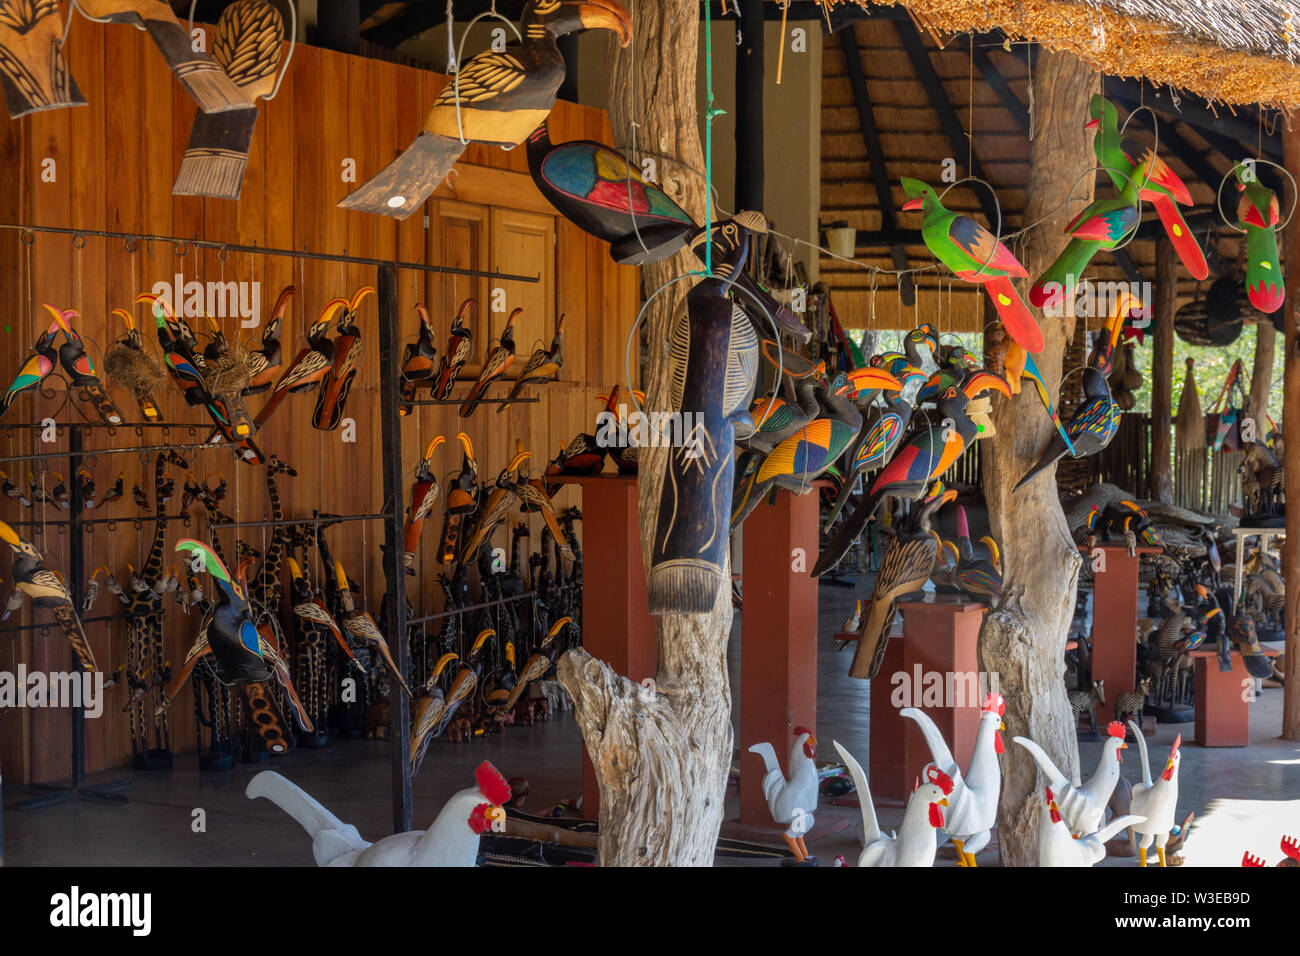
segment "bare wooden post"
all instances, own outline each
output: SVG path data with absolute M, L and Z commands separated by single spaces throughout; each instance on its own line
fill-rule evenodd
M 732 617 L 728 567 L 710 614 L 658 616 L 658 666 L 654 689 L 648 692 L 580 649 L 569 651 L 558 664 L 558 677 L 575 700 L 575 712 L 600 787 L 600 863 L 605 866 L 711 866 L 721 822 L 733 741 L 726 649 Z M 704 222 L 706 193 L 696 171 L 704 168 L 696 106 L 696 70 L 699 23 L 699 6 L 689 0 L 665 0 L 634 5 L 633 38 L 628 48 L 616 50 L 609 61 L 610 115 L 615 142 L 621 147 L 630 140 L 632 122 L 639 124 L 637 142 L 646 155 L 659 157 L 659 186 L 698 221 Z M 645 316 L 650 347 L 647 408 L 669 408 L 669 361 L 665 347 L 668 323 L 691 284 L 683 280 L 656 298 Z M 639 471 L 640 530 L 647 567 L 669 448 L 643 448 Z M 649 295 L 670 279 L 700 268 L 692 253 L 684 251 L 666 261 L 642 267 L 643 286 Z
M 1275 360 L 1277 332 L 1271 317 L 1264 316 L 1256 324 L 1256 342 L 1249 393 L 1249 406 L 1248 413 L 1254 420 L 1260 436 L 1265 436 L 1269 401 Z
M 1285 632 L 1286 674 L 1284 693 L 1282 738 L 1300 741 L 1300 588 L 1300 340 L 1297 327 L 1297 297 L 1300 293 L 1300 224 L 1293 220 L 1288 228 L 1286 261 L 1288 265 L 1286 282 L 1283 422 L 1291 431 L 1290 440 L 1284 440 L 1286 515 L 1286 534 L 1283 547 L 1283 567 L 1286 585 L 1284 626 Z M 1293 122 L 1283 129 L 1284 165 L 1293 176 L 1300 173 L 1300 129 Z
M 1162 236 L 1157 242 L 1154 302 L 1145 304 L 1152 308 L 1152 320 L 1154 324 L 1152 374 L 1150 495 L 1155 500 L 1166 503 L 1173 503 L 1173 485 L 1171 472 L 1172 394 L 1176 299 L 1179 263 L 1171 242 Z
M 1007 731 L 1035 739 L 1067 776 L 1078 772 L 1078 755 L 1075 731 L 1063 681 L 1065 641 L 1072 616 L 1081 560 L 1067 527 L 1054 481 L 1042 476 L 1013 494 L 1012 487 L 1030 469 L 1050 437 L 1051 425 L 1034 390 L 1028 387 L 1013 399 L 995 400 L 993 414 L 996 436 L 987 441 L 982 474 L 993 534 L 1003 544 L 1004 580 L 1001 602 L 987 617 L 980 638 L 981 669 L 996 673 L 1007 704 Z M 1092 199 L 1090 168 L 1094 165 L 1090 132 L 1084 129 L 1096 75 L 1071 54 L 1043 51 L 1035 65 L 1035 96 L 1039 121 L 1031 147 L 1025 222 L 1046 218 L 1024 250 L 1023 261 L 1031 277 L 1039 275 L 1064 247 L 1063 226 Z M 1036 789 L 1036 766 L 1024 748 L 1011 746 L 1003 756 L 1004 775 L 998 825 L 1000 854 L 1004 865 L 1035 865 L 1040 799 L 1028 799 Z M 1075 319 L 1068 317 L 1042 319 L 1045 347 L 1036 357 L 1051 395 L 1060 388 L 1063 353 L 1074 332 Z M 1081 182 L 1090 187 L 1075 193 L 1078 201 L 1058 209 L 1059 201 Z

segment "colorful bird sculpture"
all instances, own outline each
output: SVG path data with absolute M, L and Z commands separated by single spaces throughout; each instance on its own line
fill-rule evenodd
M 1207 277 L 1208 267 L 1204 254 L 1175 203 L 1192 206 L 1192 199 L 1186 186 L 1174 171 L 1150 147 L 1134 138 L 1122 136 L 1119 127 L 1117 110 L 1111 102 L 1099 94 L 1094 94 L 1090 102 L 1090 119 L 1085 128 L 1095 129 L 1094 152 L 1099 164 L 1106 170 L 1117 190 L 1123 190 L 1131 179 L 1138 184 L 1140 199 L 1152 203 L 1171 242 L 1189 273 L 1198 281 Z
M 473 562 L 494 533 L 507 519 L 519 503 L 519 489 L 518 470 L 531 456 L 531 452 L 522 451 L 517 453 L 499 474 L 492 490 L 483 504 L 472 534 L 468 538 L 460 556 L 460 561 L 467 565 Z
M 200 571 L 206 571 L 216 583 L 219 596 L 204 632 L 216 665 L 218 678 L 225 684 L 238 684 L 268 680 L 272 671 L 262 654 L 259 635 L 253 620 L 247 593 L 247 571 L 253 560 L 248 557 L 241 559 L 237 578 L 232 576 L 223 561 L 208 545 L 193 539 L 182 539 L 175 547 L 176 552 L 189 552 Z
M 404 566 L 409 569 L 413 567 L 424 523 L 431 513 L 440 496 L 440 488 L 436 474 L 433 470 L 431 460 L 433 454 L 439 446 L 445 443 L 444 436 L 436 436 L 431 440 L 417 469 L 416 478 L 411 490 L 411 501 L 404 529 Z
M 374 645 L 385 662 L 390 673 L 408 696 L 414 697 L 397 663 L 393 658 L 385 637 L 369 613 L 356 607 L 341 561 L 335 560 L 334 565 L 343 613 L 343 626 L 350 635 L 365 644 Z
M 332 635 L 346 656 L 356 664 L 357 660 L 352 648 L 344 635 L 325 606 L 324 600 L 312 590 L 295 558 L 290 557 L 286 559 L 291 574 L 292 588 L 290 594 L 293 613 L 309 627 L 324 629 Z
M 610 256 L 621 265 L 641 265 L 659 261 L 678 251 L 700 228 L 685 211 L 613 149 L 600 143 L 584 140 L 552 144 L 546 120 L 528 138 L 526 146 L 530 173 L 539 190 L 560 213 L 584 230 L 610 244 Z
M 465 323 L 465 316 L 470 307 L 476 304 L 475 299 L 467 298 L 462 303 L 450 326 L 448 343 L 440 363 L 432 390 L 432 398 L 443 402 L 449 398 L 451 390 L 461 371 L 473 353 L 473 334 Z
M 865 497 L 825 547 L 812 571 L 814 577 L 827 573 L 839 563 L 875 513 L 886 495 L 915 498 L 924 493 L 976 440 L 978 428 L 964 410 L 971 400 L 989 388 L 1009 396 L 1010 391 L 1004 379 L 990 372 L 978 371 L 968 375 L 961 386 L 951 385 L 938 399 L 938 414 L 935 422 L 916 432 L 874 479 Z
M 457 701 L 449 708 L 448 696 L 438 684 L 442 674 L 449 664 L 458 659 L 458 654 L 450 652 L 443 654 L 436 662 L 425 685 L 429 692 L 415 702 L 411 725 L 411 737 L 409 753 L 412 777 L 417 775 L 430 742 L 444 730 L 456 706 L 463 701 Z
M 931 575 L 939 545 L 937 537 L 931 533 L 931 520 L 939 508 L 956 497 L 955 489 L 946 489 L 941 481 L 935 481 L 926 494 L 911 528 L 899 531 L 891 537 L 876 575 L 872 598 L 860 625 L 858 645 L 850 670 L 850 676 L 861 679 L 870 679 L 877 674 L 882 663 L 888 634 L 897 612 L 896 603 L 897 598 L 922 588 Z
M 971 218 L 946 210 L 931 187 L 917 180 L 905 177 L 901 180 L 904 190 L 911 199 L 901 207 L 905 211 L 920 209 L 923 213 L 922 232 L 926 247 L 962 280 L 984 285 L 1008 334 L 1032 354 L 1041 351 L 1045 343 L 1040 327 L 1009 280 L 1028 276 L 1025 268 L 994 234 Z
M 1117 198 L 1096 199 L 1067 224 L 1064 231 L 1071 238 L 1060 254 L 1036 281 L 1029 291 L 1029 302 L 1036 307 L 1046 309 L 1059 309 L 1067 298 L 1073 300 L 1077 284 L 1094 255 L 1099 251 L 1114 249 L 1131 237 L 1141 222 L 1141 207 L 1138 190 L 1146 175 L 1146 161 L 1135 168 L 1129 178 L 1119 180 Z
M 311 389 L 323 380 L 334 367 L 336 351 L 335 344 L 329 337 L 329 330 L 335 314 L 339 309 L 350 309 L 351 303 L 345 298 L 336 298 L 327 303 L 307 333 L 308 346 L 300 350 L 288 367 L 282 372 L 265 404 L 254 420 L 255 427 L 260 429 L 288 394 Z
M 995 601 L 1001 596 L 1002 578 L 1000 550 L 995 540 L 990 536 L 981 537 L 978 547 L 971 539 L 967 515 L 964 506 L 958 506 L 957 518 L 958 528 L 958 559 L 953 578 L 958 587 L 976 601 Z
M 444 179 L 470 142 L 511 147 L 519 144 L 544 121 L 554 105 L 556 93 L 565 76 L 565 63 L 555 39 L 587 29 L 607 29 L 617 34 L 624 47 L 630 39 L 631 23 L 626 11 L 610 0 L 532 0 L 524 8 L 521 19 L 522 45 L 501 51 L 491 47 L 462 64 L 438 95 L 416 140 L 382 171 L 339 203 L 341 207 L 405 219 L 419 208 Z
M 460 553 L 465 537 L 473 527 L 471 523 L 479 501 L 479 490 L 477 482 L 478 469 L 472 444 L 466 433 L 459 433 L 457 437 L 462 449 L 462 468 L 448 490 L 444 519 L 437 552 L 439 564 L 452 564 Z
M 1046 382 L 1033 357 L 1016 342 L 1010 341 L 1007 347 L 1003 368 L 1003 373 L 1013 394 L 1019 394 L 1022 380 L 1029 379 L 1032 383 L 1059 436 L 1066 443 L 1069 453 L 1073 455 L 1075 450 L 1049 394 Z
M 1283 304 L 1285 293 L 1285 280 L 1279 262 L 1276 231 L 1280 216 L 1279 203 L 1276 193 L 1260 182 L 1254 167 L 1239 162 L 1234 169 L 1240 194 L 1237 209 L 1237 225 L 1246 233 L 1246 287 L 1249 300 L 1256 308 L 1265 313 L 1274 313 Z
M 130 389 L 136 400 L 142 415 L 147 422 L 159 422 L 161 415 L 153 390 L 155 381 L 160 385 L 166 375 L 151 355 L 145 350 L 143 336 L 130 312 L 123 309 L 114 309 L 112 313 L 122 319 L 127 331 L 111 345 L 105 359 L 105 370 L 111 380 Z
M 283 289 L 277 299 L 270 319 L 263 329 L 260 348 L 249 353 L 248 366 L 251 376 L 249 384 L 243 391 L 244 395 L 259 394 L 269 389 L 282 368 L 282 354 L 281 337 L 285 314 L 296 289 L 292 284 Z
M 93 406 L 102 422 L 108 425 L 120 425 L 123 420 L 120 412 L 108 394 L 90 357 L 85 350 L 83 341 L 72 325 L 72 320 L 80 317 L 76 310 L 64 310 L 62 314 L 66 341 L 59 348 L 60 364 L 72 388 L 82 390 Z
M 506 400 L 498 406 L 497 412 L 501 413 L 514 401 L 519 398 L 525 386 L 550 382 L 557 378 L 563 365 L 562 348 L 563 344 L 565 315 L 561 315 L 557 321 L 554 335 L 549 348 L 542 346 L 535 349 L 521 370 Z
M 337 336 L 333 342 L 334 358 L 321 382 L 311 424 L 319 430 L 330 431 L 337 429 L 343 417 L 345 403 L 355 378 L 365 349 L 360 330 L 356 322 L 359 308 L 364 299 L 375 292 L 374 287 L 366 286 L 357 290 L 337 320 Z
M 515 361 L 514 324 L 522 309 L 517 307 L 510 313 L 497 345 L 488 351 L 478 378 L 463 403 L 459 406 L 458 413 L 460 417 L 468 417 L 473 414 L 491 384 L 504 377 Z
M 67 331 L 61 312 L 52 306 L 44 305 L 54 318 L 47 330 L 40 335 L 33 346 L 33 353 L 26 361 L 16 377 L 0 399 L 0 419 L 4 416 L 22 394 L 35 390 L 55 368 L 59 360 L 59 355 L 52 345 L 59 330 Z
M 399 414 L 403 416 L 409 415 L 414 407 L 410 403 L 414 401 L 417 386 L 432 379 L 437 371 L 437 351 L 434 341 L 434 329 L 427 310 L 423 305 L 417 304 L 416 308 L 420 323 L 417 340 L 405 346 L 401 367 L 400 395 L 403 403 L 399 408 Z
M 84 670 L 93 671 L 97 670 L 94 656 L 62 575 L 44 567 L 42 555 L 32 544 L 21 537 L 6 523 L 0 520 L 0 540 L 9 545 L 13 553 L 11 577 L 16 591 L 29 598 L 35 607 L 49 610 Z

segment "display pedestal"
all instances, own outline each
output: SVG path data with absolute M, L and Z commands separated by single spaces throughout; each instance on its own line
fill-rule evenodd
M 656 676 L 658 652 L 655 623 L 648 610 L 648 593 L 640 540 L 636 476 L 608 475 L 546 479 L 582 487 L 583 561 L 583 648 L 592 656 L 609 664 L 616 672 L 636 682 Z M 593 767 L 583 748 L 583 817 L 596 819 L 599 809 L 599 794 Z
M 785 763 L 794 741 L 793 727 L 804 726 L 817 733 L 817 665 L 818 581 L 809 573 L 819 551 L 819 496 L 815 490 L 799 497 L 782 489 L 773 505 L 761 504 L 746 518 L 743 535 L 743 595 L 740 712 L 740 822 L 745 825 L 776 826 L 761 788 L 764 771 L 759 756 L 748 753 L 748 746 L 764 741 L 772 743 L 785 772 Z M 830 740 L 824 740 L 819 747 L 829 748 Z
M 900 709 L 893 700 L 895 687 L 890 681 L 894 674 L 905 673 L 904 639 L 897 637 L 886 637 L 887 643 L 878 677 L 871 682 L 869 697 L 869 784 L 875 805 L 903 806 L 910 791 L 905 743 L 906 737 L 904 723 L 911 723 L 900 716 Z
M 1091 639 L 1092 643 L 1092 679 L 1104 681 L 1103 691 L 1109 706 L 1122 693 L 1132 692 L 1136 685 L 1136 656 L 1139 583 L 1138 578 L 1141 554 L 1160 554 L 1160 549 L 1139 546 L 1131 557 L 1125 544 L 1100 543 L 1091 548 L 1080 548 L 1084 560 L 1089 562 L 1100 560 L 1104 569 L 1094 571 L 1093 607 Z M 1098 726 L 1104 723 L 1099 713 Z
M 1217 650 L 1199 650 L 1191 652 L 1194 659 L 1194 742 L 1205 747 L 1244 747 L 1250 743 L 1250 702 L 1255 695 L 1254 679 L 1247 673 L 1239 651 L 1231 651 L 1233 666 L 1231 671 L 1220 671 L 1217 661 Z M 1277 656 L 1267 651 L 1266 656 Z

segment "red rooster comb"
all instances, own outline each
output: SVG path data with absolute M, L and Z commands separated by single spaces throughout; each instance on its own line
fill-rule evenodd
M 1115 738 L 1124 739 L 1126 735 L 1126 730 L 1123 724 L 1117 721 L 1112 721 L 1108 726 L 1108 735 Z
M 940 787 L 945 796 L 951 795 L 954 786 L 951 777 L 947 774 L 933 765 L 928 765 L 925 772 L 926 776 L 928 782 L 933 783 Z
M 489 762 L 485 760 L 475 769 L 475 779 L 479 790 L 487 800 L 496 805 L 504 805 L 511 797 L 511 787 L 501 773 Z
M 1054 796 L 1053 792 L 1050 787 L 1045 788 L 1046 798 L 1049 803 L 1054 800 Z
M 1280 845 L 1282 852 L 1289 858 L 1293 860 L 1300 861 L 1300 843 L 1295 838 L 1287 836 L 1282 836 Z
M 797 737 L 804 734 L 808 734 L 809 736 L 813 736 L 812 731 L 805 727 L 801 726 L 796 726 L 793 730 L 794 735 Z
M 1262 867 L 1266 865 L 1261 858 L 1253 856 L 1249 851 L 1245 851 L 1241 862 L 1242 867 Z
M 987 696 L 983 708 L 983 712 L 996 712 L 999 717 L 1005 716 L 1006 704 L 1004 698 L 999 694 L 990 691 Z

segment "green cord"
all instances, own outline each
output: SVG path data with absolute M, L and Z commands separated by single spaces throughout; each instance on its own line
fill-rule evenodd
M 706 238 L 705 275 L 713 277 L 711 258 L 711 234 L 712 230 L 711 207 L 712 185 L 712 123 L 717 116 L 724 115 L 725 111 L 715 108 L 712 78 L 711 21 L 711 2 L 705 0 L 706 101 L 707 105 L 706 116 L 705 170 L 706 188 Z

